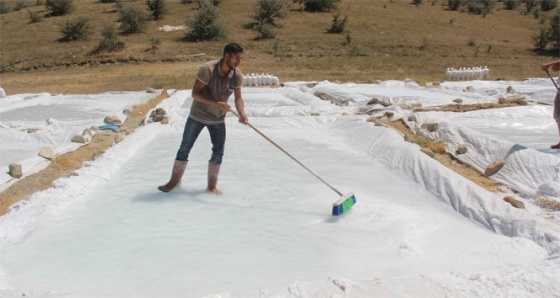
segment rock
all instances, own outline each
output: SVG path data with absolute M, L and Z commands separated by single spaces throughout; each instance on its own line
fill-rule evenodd
M 150 113 L 150 122 L 161 122 L 166 117 L 168 122 L 168 117 L 166 112 L 165 110 L 161 108 L 157 108 Z
M 166 116 L 164 116 L 161 121 L 161 124 L 169 124 L 169 118 Z
M 117 117 L 119 116 L 107 116 L 106 118 L 105 116 L 104 122 L 105 124 L 114 125 L 121 125 L 122 123 L 122 121 Z
M 80 135 L 76 135 L 70 140 L 73 142 L 80 143 L 84 143 L 84 144 L 88 142 L 88 141 L 85 136 Z
M 475 92 L 475 91 L 474 87 L 470 86 L 466 86 L 468 87 L 465 87 L 463 91 L 465 92 L 469 92 L 470 93 Z
M 462 104 L 463 100 L 464 99 L 458 98 L 457 98 L 452 101 L 458 104 Z
M 149 88 L 145 91 L 148 93 L 154 93 L 154 94 L 158 92 L 156 90 L 152 88 Z
M 82 137 L 83 135 L 86 139 L 89 138 L 93 137 L 96 133 L 96 131 L 95 131 L 90 128 L 86 128 L 82 133 Z M 100 131 L 99 128 L 98 131 Z
M 485 170 L 484 175 L 487 177 L 491 176 L 498 172 L 505 164 L 505 160 L 503 160 L 495 162 L 492 164 Z
M 35 133 L 39 130 L 36 128 L 29 128 L 27 131 L 27 133 Z
M 469 148 L 465 145 L 460 145 L 456 151 L 456 154 L 460 155 L 463 154 L 467 153 L 468 149 Z
M 514 207 L 520 209 L 525 209 L 524 203 L 510 196 L 507 196 L 503 198 L 504 201 L 509 203 L 510 204 Z
M 394 116 L 394 112 L 388 111 L 383 115 L 388 118 L 392 118 Z
M 19 164 L 10 164 L 9 167 L 9 174 L 14 178 L 21 178 L 23 175 L 22 170 L 22 166 Z
M 321 92 L 318 91 L 313 94 L 323 100 L 329 101 L 334 104 L 341 106 L 348 106 L 349 103 L 347 99 L 342 98 L 335 96 L 322 92 Z
M 421 128 L 424 129 L 428 130 L 430 132 L 434 132 L 438 130 L 439 128 L 439 124 L 437 123 L 425 123 L 421 125 Z
M 40 151 L 38 155 L 46 159 L 51 160 L 55 158 L 55 154 L 52 148 L 48 147 L 43 147 Z
M 414 143 L 414 138 L 411 136 L 407 134 L 404 135 L 404 139 L 406 142 L 413 143 Z
M 413 114 L 414 115 L 411 115 L 406 119 L 410 122 L 415 122 L 416 120 L 416 116 Z
M 528 100 L 525 98 L 520 98 L 522 99 L 518 99 L 517 102 L 518 105 L 522 105 L 523 106 L 528 105 Z
M 387 107 L 391 105 L 391 103 L 386 102 L 377 98 L 373 98 L 369 101 L 368 101 L 367 105 L 372 105 L 379 104 L 385 107 Z

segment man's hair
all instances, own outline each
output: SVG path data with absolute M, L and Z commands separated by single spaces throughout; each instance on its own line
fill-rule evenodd
M 230 55 L 234 54 L 241 53 L 244 51 L 242 47 L 239 44 L 235 43 L 230 43 L 225 46 L 223 54 L 225 57 L 225 54 L 230 54 Z

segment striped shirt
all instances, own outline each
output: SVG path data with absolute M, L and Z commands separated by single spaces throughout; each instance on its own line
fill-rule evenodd
M 202 89 L 202 94 L 209 99 L 218 102 L 227 102 L 235 88 L 240 88 L 243 84 L 243 75 L 240 69 L 232 69 L 227 75 L 223 75 L 220 69 L 220 67 L 222 60 L 215 60 L 206 63 L 200 68 L 196 78 L 206 86 Z M 226 111 L 212 105 L 208 105 L 194 99 L 190 112 L 189 118 L 205 124 L 221 124 L 225 122 Z

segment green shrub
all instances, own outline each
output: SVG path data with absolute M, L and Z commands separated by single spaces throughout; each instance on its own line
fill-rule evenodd
M 45 5 L 46 8 L 50 11 L 49 16 L 61 16 L 65 15 L 69 13 L 73 10 L 73 4 L 72 0 L 46 0 Z
M 121 30 L 123 34 L 130 34 L 143 32 L 147 26 L 147 22 L 150 20 L 150 16 L 143 10 L 139 8 L 132 6 L 122 6 L 119 10 L 119 20 L 121 23 Z
M 29 18 L 31 23 L 36 23 L 41 21 L 42 20 L 42 16 L 38 13 L 28 10 L 28 12 Z
M 154 20 L 159 20 L 163 18 L 163 15 L 166 11 L 166 5 L 165 0 L 146 0 L 146 5 L 147 3 L 148 8 L 151 12 Z
M 274 26 L 273 26 L 269 24 L 260 23 L 262 24 L 257 24 L 254 28 L 257 32 L 258 33 L 256 37 L 255 36 L 255 40 L 270 39 L 275 38 L 276 34 L 275 29 L 274 31 Z
M 294 3 L 302 4 L 303 6 L 304 11 L 311 12 L 329 12 L 337 9 L 337 3 L 341 1 L 339 0 L 293 0 Z
M 63 27 L 60 32 L 63 34 L 63 37 L 58 40 L 64 42 L 74 41 L 81 40 L 86 40 L 91 33 L 91 28 L 89 24 L 89 20 L 83 17 L 78 17 L 78 18 L 71 20 L 66 21 Z
M 14 9 L 13 7 L 13 11 L 18 11 L 22 9 L 27 8 L 28 6 L 26 2 L 21 0 L 18 0 L 15 4 Z
M 545 28 L 541 28 L 538 33 L 533 36 L 533 43 L 535 47 L 535 49 L 540 50 L 545 50 L 548 45 L 549 41 L 548 36 L 548 32 Z
M 276 18 L 285 18 L 286 14 L 283 9 L 284 7 L 284 2 L 281 0 L 257 0 L 254 9 L 253 14 L 253 18 L 257 24 L 266 24 L 274 26 L 278 26 L 276 22 Z
M 193 21 L 187 23 L 192 29 L 185 35 L 185 40 L 190 41 L 202 41 L 217 40 L 225 38 L 226 32 L 223 26 L 219 22 L 219 16 L 218 11 L 216 7 L 212 5 L 203 5 L 195 17 Z
M 0 14 L 5 14 L 10 12 L 10 9 L 9 8 L 3 0 L 0 0 Z
M 521 2 L 521 0 L 504 0 L 503 5 L 506 10 L 515 10 Z
M 496 3 L 496 0 L 468 0 L 466 4 L 467 8 L 467 10 L 471 13 L 478 15 L 482 15 L 484 16 L 492 10 Z
M 526 8 L 526 12 L 527 14 L 530 13 L 537 4 L 537 0 L 524 0 Z
M 540 7 L 542 11 L 548 11 L 552 10 L 557 7 L 557 0 L 541 0 L 540 3 Z
M 458 11 L 463 5 L 464 4 L 464 0 L 448 0 L 448 8 L 453 11 Z
M 336 14 L 338 15 L 334 15 L 333 18 L 331 26 L 327 31 L 329 33 L 340 33 L 344 32 L 345 28 L 348 18 L 348 16 L 345 16 L 341 21 L 340 18 L 340 14 Z
M 101 34 L 103 38 L 101 40 L 93 52 L 93 54 L 104 52 L 115 52 L 120 51 L 125 48 L 125 43 L 117 39 L 117 34 L 114 28 L 111 24 L 105 24 L 102 30 Z

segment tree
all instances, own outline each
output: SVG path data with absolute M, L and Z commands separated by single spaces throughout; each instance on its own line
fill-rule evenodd
M 146 23 L 150 20 L 150 16 L 143 10 L 132 6 L 122 6 L 119 10 L 119 20 L 121 23 L 121 29 L 123 34 L 128 34 L 139 33 L 143 31 L 146 27 Z
M 303 5 L 303 7 L 304 11 L 311 12 L 329 12 L 337 9 L 337 3 L 341 1 L 339 0 L 293 0 L 294 3 L 297 3 Z
M 276 23 L 276 18 L 284 18 L 287 14 L 283 11 L 284 5 L 283 0 L 257 0 L 256 3 L 253 14 L 253 18 L 257 24 L 266 24 L 278 27 Z
M 62 16 L 71 12 L 73 8 L 73 5 L 72 0 L 46 0 L 45 5 L 45 6 L 50 12 L 49 16 Z
M 151 12 L 154 20 L 159 20 L 163 18 L 163 15 L 166 11 L 166 5 L 165 0 L 146 0 L 146 5 L 147 3 L 148 8 Z
M 226 34 L 225 30 L 219 22 L 219 16 L 217 8 L 213 5 L 203 5 L 195 17 L 194 21 L 188 22 L 192 30 L 185 35 L 185 40 L 190 41 L 202 41 L 217 40 L 225 38 Z

